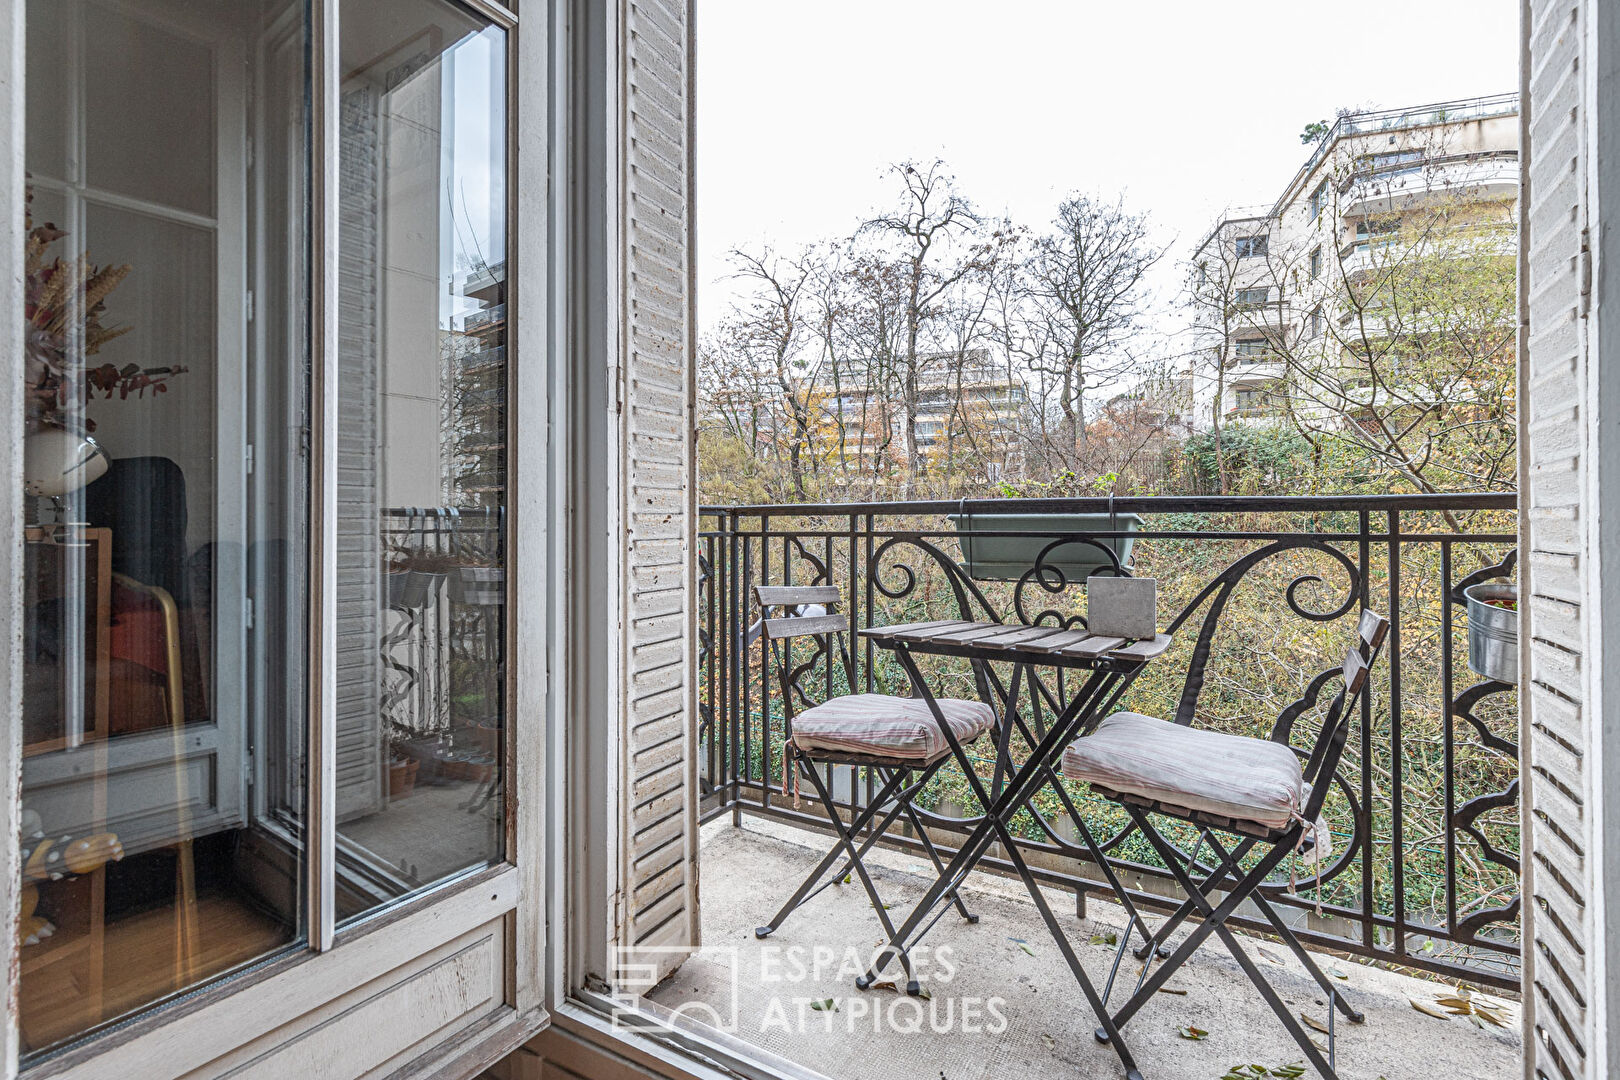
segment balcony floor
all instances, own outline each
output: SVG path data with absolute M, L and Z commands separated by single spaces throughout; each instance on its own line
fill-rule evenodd
M 648 996 L 670 1010 L 701 1003 L 725 1018 L 736 998 L 736 1037 L 836 1080 L 1026 1080 L 1033 1076 L 1122 1077 L 1114 1053 L 1093 1040 L 1094 1018 L 1018 880 L 975 874 L 963 894 L 981 922 L 969 926 L 953 912 L 942 918 L 924 944 L 951 947 L 954 977 L 922 980 L 932 991 L 921 1031 L 910 1032 L 911 1006 L 885 1012 L 906 998 L 892 991 L 857 992 L 852 975 L 829 963 L 820 978 L 790 979 L 787 952 L 797 946 L 811 963 L 818 945 L 839 959 L 853 945 L 865 956 L 878 941 L 880 928 L 858 883 L 828 889 L 796 912 L 767 942 L 756 941 L 752 929 L 769 917 L 829 845 L 829 837 L 748 816 L 738 829 L 725 817 L 703 827 L 700 871 L 703 949 Z M 1339 1072 L 1347 1080 L 1423 1080 L 1436 1075 L 1504 1080 L 1521 1075 L 1517 1003 L 1505 1001 L 1511 1027 L 1478 1029 L 1465 1018 L 1437 1019 L 1414 1010 L 1410 998 L 1427 1004 L 1450 987 L 1341 959 L 1323 960 L 1348 974 L 1343 986 L 1368 1022 L 1338 1025 Z M 1303 1058 L 1219 940 L 1212 939 L 1168 984 L 1186 995 L 1160 994 L 1126 1028 L 1131 1046 L 1148 1080 L 1219 1078 L 1235 1062 L 1283 1065 Z M 1094 933 L 1124 928 L 1123 909 L 1091 897 L 1086 920 L 1075 918 L 1073 896 L 1052 890 L 1046 895 L 1099 988 L 1113 950 L 1086 944 Z M 880 852 L 869 858 L 877 885 L 898 921 L 929 885 L 925 861 L 900 852 Z M 1248 949 L 1294 1011 L 1326 1020 L 1320 991 L 1290 956 L 1280 966 Z M 1183 1025 L 1208 1031 L 1202 1042 L 1177 1036 Z M 809 1001 L 835 1000 L 837 1011 L 810 1011 Z M 1283 961 L 1283 947 L 1267 943 L 1266 952 Z M 976 1025 L 961 1022 L 976 1005 Z M 1005 1028 L 996 1032 L 995 1013 L 1005 1017 Z

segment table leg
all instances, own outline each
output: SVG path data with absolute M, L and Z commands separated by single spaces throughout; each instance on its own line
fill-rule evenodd
M 907 942 L 947 891 L 953 891 L 994 839 L 993 818 L 1004 812 L 1009 818 L 1030 797 L 1034 770 L 1027 768 L 1016 771 L 998 798 L 986 798 L 974 772 L 948 724 L 939 719 L 943 733 L 986 810 L 984 818 L 963 843 L 940 879 L 936 881 L 902 926 L 875 959 L 868 971 L 857 979 L 857 986 L 864 990 L 874 983 L 892 954 L 901 954 L 916 942 Z M 1119 675 L 1098 670 L 1072 700 L 1031 757 L 1036 761 L 1046 760 L 1076 726 L 1086 706 L 1101 699 Z M 920 697 L 928 703 L 936 718 L 942 717 L 938 704 L 906 648 L 901 645 L 894 650 Z
M 964 753 L 933 696 L 925 693 L 925 698 L 953 752 L 964 764 L 967 781 L 986 810 L 986 822 L 1006 849 L 1008 856 L 1098 1020 L 1126 1071 L 1127 1080 L 1140 1080 L 1140 1073 L 1113 1020 L 1042 894 L 1006 823 L 1043 783 L 1025 784 L 1030 790 L 1002 815 L 994 809 L 995 799 L 986 791 L 977 773 L 967 766 Z M 1013 774 L 1016 782 L 1033 775 L 1038 778 L 1051 774 L 1047 756 L 1038 751 L 1027 765 Z M 901 649 L 902 663 L 915 680 L 922 681 L 911 657 Z M 1107 692 L 1109 679 L 1104 678 L 1097 695 L 1098 701 Z M 1082 715 L 1077 709 L 1068 721 L 1075 725 Z M 1064 725 L 1056 724 L 1049 736 L 1062 733 Z

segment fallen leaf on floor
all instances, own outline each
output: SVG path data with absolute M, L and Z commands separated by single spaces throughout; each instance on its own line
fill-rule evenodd
M 1089 943 L 1093 945 L 1098 945 L 1113 946 L 1117 945 L 1118 939 L 1116 932 L 1111 931 L 1097 933 L 1092 935 Z
M 932 993 L 925 987 L 921 987 L 917 996 L 923 1000 L 932 1000 Z
M 1453 1014 L 1414 998 L 1409 998 L 1410 1003 L 1414 1009 L 1426 1015 L 1444 1020 L 1450 1019 Z
M 1177 1029 L 1177 1033 L 1181 1038 L 1196 1041 L 1203 1041 L 1209 1034 L 1206 1030 L 1191 1026 L 1185 1026 Z
M 1262 946 L 1257 946 L 1256 951 L 1261 957 L 1271 963 L 1281 966 L 1285 966 L 1286 962 L 1280 955 Z
M 1311 1035 L 1310 1043 L 1323 1053 L 1329 1053 L 1330 1049 L 1327 1043 L 1322 1040 Z
M 871 989 L 876 990 L 881 990 L 898 991 L 897 984 L 893 981 L 889 981 L 885 980 L 872 984 Z
M 810 1002 L 811 1009 L 818 1011 L 839 1011 L 836 1000 L 831 998 Z
M 1033 957 L 1035 954 L 1031 947 L 1025 942 L 1018 942 L 1020 948 L 1027 954 Z
M 1308 1015 L 1304 1013 L 1299 1013 L 1300 1019 L 1309 1027 L 1324 1034 L 1328 1034 L 1329 1030 L 1328 1026 Z
M 1048 1049 L 1055 1049 L 1055 1040 L 1051 1035 L 1043 1033 L 1040 1037 L 1042 1041 Z
M 1343 980 L 1348 980 L 1348 974 L 1344 971 L 1336 966 L 1332 966 L 1328 970 L 1327 974 L 1336 979 Z
M 1180 996 L 1186 996 L 1189 992 L 1184 989 L 1166 986 L 1159 988 L 1158 992 L 1168 994 Z
M 1434 1005 L 1446 1010 L 1446 1016 L 1462 1016 L 1482 1031 L 1487 1023 L 1501 1027 L 1510 1026 L 1505 1006 L 1501 1003 L 1478 995 L 1468 987 L 1459 985 L 1455 993 L 1436 996 Z
M 1256 1064 L 1240 1064 L 1232 1066 L 1220 1080 L 1251 1080 L 1256 1077 L 1279 1077 L 1285 1080 L 1293 1080 L 1304 1073 L 1303 1062 L 1284 1066 L 1274 1066 L 1270 1068 Z

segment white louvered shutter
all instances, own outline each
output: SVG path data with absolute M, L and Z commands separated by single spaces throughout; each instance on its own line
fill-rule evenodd
M 379 105 L 374 89 L 360 86 L 342 93 L 340 117 L 346 147 L 340 188 L 339 287 L 339 376 L 345 403 L 338 433 L 338 506 L 336 693 L 336 813 L 340 823 L 383 808 L 383 744 L 378 709 L 380 605 L 378 571 L 380 565 L 377 396 L 379 379 L 377 273 L 380 162 Z
M 1580 1080 L 1608 1076 L 1609 1037 L 1600 1015 L 1607 971 L 1605 935 L 1596 920 L 1605 843 L 1593 796 L 1608 752 L 1599 729 L 1603 714 L 1597 570 L 1602 557 L 1598 523 L 1604 502 L 1597 475 L 1598 376 L 1590 240 L 1599 230 L 1594 211 L 1594 104 L 1613 111 L 1620 102 L 1597 97 L 1601 66 L 1594 45 L 1594 21 L 1603 18 L 1594 0 L 1527 0 L 1527 204 L 1521 288 L 1524 312 L 1520 471 L 1522 550 L 1521 582 L 1523 802 L 1525 1077 Z M 1607 477 L 1611 492 L 1620 479 Z
M 625 6 L 624 132 L 622 146 L 624 275 L 624 522 L 626 549 L 625 676 L 624 810 L 618 936 L 641 963 L 667 974 L 697 945 L 697 810 L 692 631 L 694 584 L 691 535 L 695 520 L 691 452 L 691 317 L 689 213 L 688 12 L 683 0 L 635 0 Z

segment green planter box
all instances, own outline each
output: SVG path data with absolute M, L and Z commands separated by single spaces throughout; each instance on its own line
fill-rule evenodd
M 1138 531 L 1142 520 L 1139 515 L 1098 513 L 1045 515 L 1008 513 L 969 513 L 947 515 L 959 535 L 964 564 L 970 576 L 977 580 L 1017 581 L 1034 566 L 1039 553 L 1062 535 L 1093 536 L 1098 533 Z M 1101 569 L 1111 565 L 1102 551 L 1089 544 L 1070 544 L 1052 550 L 1045 565 L 1061 570 L 1068 582 L 1080 581 Z M 1113 549 L 1122 565 L 1129 566 L 1135 538 L 1127 535 L 1098 539 L 1099 543 Z M 975 535 L 987 533 L 1021 533 L 1033 535 Z

